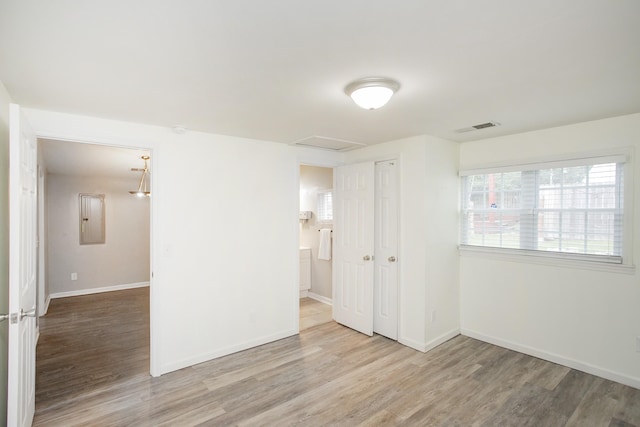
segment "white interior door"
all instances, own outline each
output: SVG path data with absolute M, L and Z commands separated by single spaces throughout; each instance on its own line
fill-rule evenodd
M 398 274 L 397 267 L 398 227 L 397 192 L 397 168 L 395 160 L 375 163 L 375 238 L 374 283 L 374 315 L 373 320 L 374 332 L 378 333 L 392 339 L 397 340 L 398 334 Z
M 370 336 L 373 334 L 373 279 L 374 265 L 373 261 L 374 251 L 374 162 L 342 166 L 335 169 L 334 233 L 333 282 L 333 317 L 337 322 Z
M 9 300 L 10 321 L 9 328 L 7 426 L 30 426 L 33 420 L 35 405 L 35 350 L 36 276 L 37 254 L 36 250 L 37 224 L 37 144 L 35 135 L 28 126 L 18 105 L 10 104 L 10 162 L 9 187 L 10 219 Z

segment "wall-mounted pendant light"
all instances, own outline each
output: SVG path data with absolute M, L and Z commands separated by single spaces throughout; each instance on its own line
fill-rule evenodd
M 362 108 L 370 110 L 378 109 L 387 103 L 400 86 L 398 82 L 389 78 L 377 77 L 369 77 L 354 81 L 345 87 L 345 93 L 352 98 L 355 103 Z
M 139 197 L 150 197 L 151 193 L 148 189 L 149 185 L 148 181 L 149 177 L 148 160 L 151 158 L 148 156 L 141 156 L 141 159 L 144 160 L 144 169 L 136 168 L 131 168 L 132 171 L 138 171 L 142 172 L 142 174 L 139 183 L 138 189 L 134 191 L 129 191 L 129 193 L 135 195 Z

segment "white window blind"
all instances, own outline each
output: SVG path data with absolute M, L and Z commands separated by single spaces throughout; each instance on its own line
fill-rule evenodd
M 562 163 L 556 162 L 536 168 L 527 165 L 518 170 L 512 167 L 485 173 L 474 172 L 463 174 L 462 184 L 461 245 L 545 252 L 618 263 L 622 263 L 623 213 L 623 162 L 611 162 L 620 158 L 602 158 L 573 160 Z
M 323 190 L 317 192 L 317 218 L 318 222 L 332 222 L 333 218 L 332 190 Z

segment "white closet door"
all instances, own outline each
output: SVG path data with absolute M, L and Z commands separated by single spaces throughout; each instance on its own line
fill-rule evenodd
M 342 166 L 335 169 L 334 242 L 333 273 L 333 316 L 336 321 L 355 330 L 371 336 L 373 332 L 373 324 L 374 224 L 374 162 Z
M 375 229 L 374 294 L 374 332 L 378 333 L 392 339 L 397 340 L 398 334 L 398 266 L 397 254 L 398 246 L 398 220 L 397 197 L 397 168 L 395 159 L 390 161 L 378 162 L 375 166 Z

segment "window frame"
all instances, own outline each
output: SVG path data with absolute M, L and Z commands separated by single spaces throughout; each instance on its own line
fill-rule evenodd
M 603 150 L 595 152 L 517 161 L 503 162 L 466 168 L 459 170 L 460 186 L 458 190 L 460 198 L 459 215 L 459 254 L 465 256 L 479 256 L 550 265 L 622 272 L 633 274 L 635 270 L 633 263 L 633 196 L 634 192 L 633 161 L 634 147 L 626 147 L 613 150 Z M 466 217 L 464 210 L 464 191 L 463 184 L 465 176 L 518 171 L 533 170 L 590 165 L 604 163 L 622 163 L 622 180 L 617 184 L 622 186 L 621 192 L 623 200 L 621 225 L 623 240 L 620 250 L 620 257 L 615 256 L 611 257 L 599 255 L 578 254 L 534 249 L 504 248 L 463 244 L 463 222 Z M 535 191 L 539 192 L 539 183 L 535 184 Z
M 316 198 L 317 224 L 333 224 L 333 189 L 319 189 L 316 193 Z M 331 206 L 329 207 L 326 206 L 327 200 L 327 195 L 331 202 Z M 325 215 L 330 214 L 331 218 L 326 218 Z

